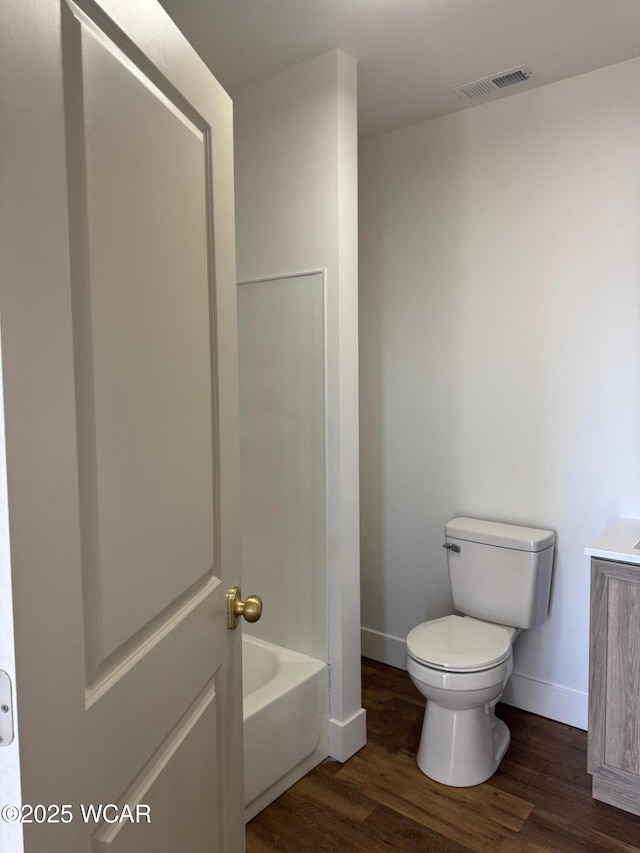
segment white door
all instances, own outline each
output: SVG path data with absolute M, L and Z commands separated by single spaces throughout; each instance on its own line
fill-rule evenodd
M 226 591 L 239 582 L 237 369 L 231 101 L 154 0 L 4 0 L 0 12 L 1 94 L 0 307 L 19 730 L 25 849 L 30 853 L 200 853 L 243 850 L 242 742 L 240 632 L 227 630 Z

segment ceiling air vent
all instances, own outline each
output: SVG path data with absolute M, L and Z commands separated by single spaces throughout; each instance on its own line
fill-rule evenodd
M 532 73 L 526 65 L 522 65 L 512 69 L 453 88 L 452 91 L 462 98 L 469 99 L 474 99 L 484 97 L 501 91 L 509 87 L 526 82 L 532 77 Z

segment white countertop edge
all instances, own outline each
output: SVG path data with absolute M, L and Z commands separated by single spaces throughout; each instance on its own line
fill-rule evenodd
M 585 554 L 592 557 L 607 559 L 614 561 L 640 565 L 640 557 L 637 552 L 631 553 L 627 552 L 611 551 L 587 548 L 585 550 Z
M 623 518 L 618 520 L 596 539 L 585 548 L 585 555 L 592 557 L 596 557 L 640 565 L 640 548 L 636 549 L 634 545 L 640 541 L 640 519 L 633 519 Z

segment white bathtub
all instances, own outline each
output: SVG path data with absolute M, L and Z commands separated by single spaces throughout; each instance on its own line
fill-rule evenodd
M 245 635 L 243 641 L 245 816 L 248 821 L 328 755 L 328 739 L 326 731 L 328 696 L 328 666 L 321 661 Z

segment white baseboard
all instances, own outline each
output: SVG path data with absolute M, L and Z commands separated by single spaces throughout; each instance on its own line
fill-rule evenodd
M 369 628 L 361 628 L 361 655 L 382 662 L 394 667 L 406 670 L 406 662 L 405 639 L 381 633 Z
M 588 710 L 588 694 L 561 686 L 532 678 L 514 672 L 507 683 L 501 701 L 513 706 L 568 725 L 587 730 Z
M 329 746 L 329 756 L 343 763 L 365 746 L 367 741 L 366 728 L 366 711 L 361 708 L 347 720 L 343 722 L 332 719 L 328 720 Z
M 565 724 L 586 730 L 588 715 L 588 694 L 519 674 L 514 672 L 508 682 L 501 700 L 513 706 Z M 362 655 L 398 668 L 406 669 L 405 654 L 405 640 L 366 628 L 361 628 L 361 641 Z

